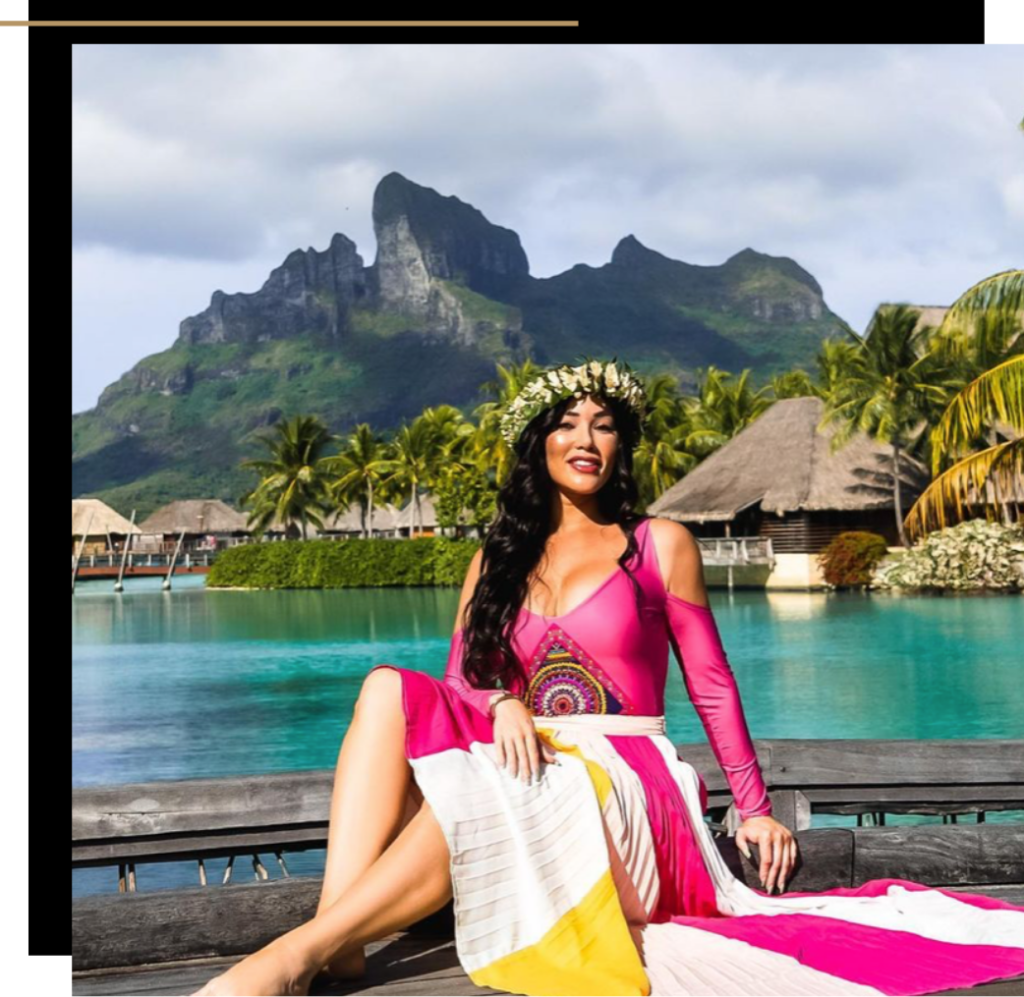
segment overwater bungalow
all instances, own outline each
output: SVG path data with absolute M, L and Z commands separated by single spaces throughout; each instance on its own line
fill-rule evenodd
M 213 550 L 248 541 L 252 534 L 247 524 L 248 516 L 218 499 L 207 500 L 177 500 L 164 505 L 141 522 L 140 528 L 144 533 L 159 536 L 162 549 L 173 551 L 180 534 L 184 532 L 182 550 Z
M 115 545 L 121 544 L 129 533 L 137 535 L 143 533 L 139 525 L 133 526 L 130 521 L 100 499 L 72 499 L 72 553 L 74 558 L 84 537 L 84 543 L 81 550 L 83 556 L 108 553 L 115 549 Z
M 818 430 L 825 404 L 815 396 L 777 400 L 768 410 L 661 495 L 647 510 L 650 514 L 684 523 L 702 542 L 708 583 L 779 589 L 813 589 L 825 586 L 815 558 L 839 532 L 866 530 L 882 535 L 890 546 L 898 546 L 891 447 L 860 432 L 834 454 L 829 452 L 835 425 Z M 901 505 L 904 516 L 931 479 L 927 467 L 903 452 L 900 456 Z
M 459 535 L 466 537 L 476 537 L 476 528 L 470 525 L 464 525 L 458 528 L 452 527 L 439 527 L 433 497 L 430 492 L 424 492 L 419 496 L 420 510 L 416 520 L 415 535 L 413 531 L 413 520 L 414 504 L 411 498 L 398 513 L 395 522 L 396 535 L 407 538 L 411 536 L 446 536 L 453 537 Z M 466 509 L 463 516 L 464 523 L 469 521 L 469 513 Z
M 316 531 L 318 537 L 325 539 L 339 539 L 360 538 L 364 537 L 364 524 L 362 510 L 358 504 L 354 504 L 346 511 L 324 518 L 324 529 Z M 372 531 L 369 512 L 365 515 L 365 535 L 377 538 L 389 538 L 397 536 L 397 521 L 399 514 L 398 508 L 389 502 L 383 507 L 377 506 L 373 509 Z

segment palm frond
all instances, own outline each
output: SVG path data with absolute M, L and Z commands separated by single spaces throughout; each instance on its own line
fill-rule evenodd
M 972 322 L 978 316 L 986 313 L 1004 316 L 1016 316 L 1024 312 L 1024 270 L 1012 269 L 992 275 L 972 286 L 957 299 L 946 313 L 938 331 L 938 335 L 948 335 L 952 329 Z
M 915 538 L 931 530 L 945 527 L 950 522 L 961 522 L 966 516 L 965 503 L 973 496 L 976 502 L 982 494 L 987 481 L 996 478 L 1009 489 L 1013 489 L 1024 470 L 1024 438 L 997 444 L 966 457 L 937 477 L 914 503 L 905 520 L 904 527 L 910 537 Z
M 1024 355 L 1016 355 L 1002 362 L 977 377 L 954 396 L 935 429 L 933 439 L 937 453 L 957 453 L 967 449 L 997 418 L 1024 434 Z

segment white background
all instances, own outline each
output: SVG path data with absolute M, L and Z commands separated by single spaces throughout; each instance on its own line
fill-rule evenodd
M 4 193 L 4 224 L 0 229 L 0 303 L 4 337 L 5 364 L 4 389 L 0 393 L 0 422 L 3 426 L 8 487 L 0 489 L 0 517 L 21 525 L 9 531 L 10 557 L 17 563 L 27 564 L 29 520 L 27 446 L 27 238 L 27 27 L 4 27 L 0 29 L 0 169 L 0 188 Z M 5 989 L 13 993 L 70 994 L 71 957 L 27 957 L 28 852 L 27 845 L 27 606 L 28 577 L 19 572 L 6 572 L 0 583 L 6 588 L 0 597 L 6 616 L 2 623 L 8 650 L 5 672 L 8 695 L 2 728 L 5 783 L 10 792 L 11 806 L 0 823 L 0 853 L 7 857 L 12 890 L 1 931 Z M 52 905 L 57 945 L 67 944 L 68 907 L 59 890 L 49 890 L 42 876 L 36 878 L 37 900 L 43 905 Z M 0 20 L 27 20 L 27 2 L 0 1 Z M 54 667 L 59 675 L 67 675 L 58 655 L 46 663 L 38 655 L 35 668 Z M 37 852 L 33 856 L 38 868 L 57 859 Z M 63 792 L 59 774 L 56 786 L 38 786 L 40 792 Z M 57 748 L 62 734 L 55 733 Z
M 986 0 L 985 9 L 985 43 L 1009 42 L 1020 43 L 1024 42 L 1024 0 Z M 1024 59 L 1024 51 L 1021 58 Z

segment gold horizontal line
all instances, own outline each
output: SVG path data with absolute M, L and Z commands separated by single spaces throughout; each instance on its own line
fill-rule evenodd
M 27 21 L 0 21 L 0 26 L 131 26 L 135 27 L 150 26 L 299 26 L 305 27 L 322 26 L 578 26 L 578 21 L 66 21 L 31 20 Z

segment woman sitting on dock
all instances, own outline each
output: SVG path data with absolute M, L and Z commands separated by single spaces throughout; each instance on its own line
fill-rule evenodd
M 502 416 L 502 431 L 517 460 L 499 496 L 499 512 L 465 578 L 444 679 L 388 663 L 373 666 L 365 680 L 337 762 L 322 893 L 317 915 L 208 982 L 197 994 L 306 994 L 317 973 L 341 979 L 362 974 L 365 944 L 418 921 L 453 899 L 459 961 L 475 984 L 522 994 L 924 994 L 1024 973 L 1024 908 L 966 893 L 952 894 L 905 880 L 875 879 L 855 888 L 781 895 L 799 857 L 792 832 L 774 819 L 733 676 L 708 602 L 698 545 L 685 526 L 636 514 L 632 458 L 648 409 L 642 382 L 625 364 L 590 362 L 550 369 L 520 391 Z M 670 645 L 736 805 L 738 848 L 758 845 L 762 890 L 751 889 L 731 874 L 705 821 L 707 788 L 665 732 L 664 700 Z

